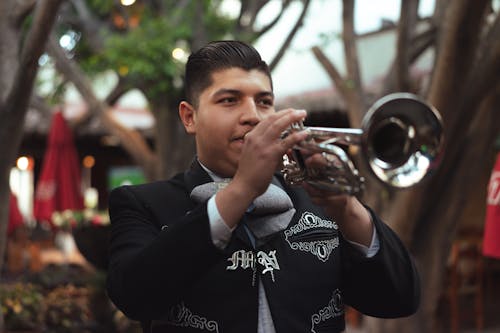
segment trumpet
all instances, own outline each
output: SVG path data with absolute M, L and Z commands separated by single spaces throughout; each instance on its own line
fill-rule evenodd
M 415 95 L 408 93 L 394 93 L 377 100 L 367 112 L 359 129 L 347 128 L 305 127 L 302 122 L 294 124 L 282 134 L 282 138 L 296 131 L 306 130 L 309 134 L 307 138 L 292 149 L 292 154 L 284 155 L 281 171 L 286 182 L 291 185 L 295 185 L 306 182 L 318 188 L 340 193 L 355 195 L 363 191 L 365 180 L 360 174 L 345 148 L 360 147 L 361 159 L 377 179 L 393 188 L 405 188 L 413 186 L 431 175 L 438 166 L 442 152 L 443 128 L 441 117 L 438 111 Z M 305 164 L 305 158 L 316 153 L 322 153 L 325 163 L 320 167 L 310 167 Z

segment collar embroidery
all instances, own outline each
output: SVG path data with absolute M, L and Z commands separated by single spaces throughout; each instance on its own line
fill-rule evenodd
M 336 222 L 322 219 L 310 212 L 304 212 L 298 222 L 284 231 L 285 238 L 292 250 L 298 250 L 311 253 L 323 262 L 326 262 L 334 249 L 338 247 L 339 243 L 339 237 L 332 232 L 338 230 L 338 226 Z
M 336 289 L 333 293 L 328 305 L 321 309 L 320 309 L 318 313 L 314 313 L 311 317 L 311 332 L 316 333 L 316 329 L 320 329 L 322 324 L 327 320 L 341 316 L 344 314 L 344 307 L 340 289 Z

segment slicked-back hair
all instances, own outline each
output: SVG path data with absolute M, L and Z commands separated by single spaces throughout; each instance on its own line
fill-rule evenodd
M 218 41 L 211 42 L 189 56 L 185 70 L 185 88 L 186 100 L 197 109 L 199 98 L 202 92 L 213 83 L 212 74 L 218 71 L 224 70 L 236 67 L 249 71 L 254 69 L 261 71 L 268 76 L 272 88 L 272 80 L 269 68 L 266 62 L 262 60 L 261 56 L 255 48 L 250 45 L 243 42 L 230 40 Z

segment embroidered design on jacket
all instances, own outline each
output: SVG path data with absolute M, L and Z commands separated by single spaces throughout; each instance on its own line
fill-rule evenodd
M 244 269 L 249 268 L 253 270 L 255 275 L 256 263 L 260 264 L 263 268 L 262 273 L 263 275 L 269 272 L 271 276 L 273 282 L 275 281 L 274 276 L 274 270 L 280 270 L 279 264 L 277 260 L 276 254 L 276 250 L 272 250 L 267 254 L 263 251 L 258 251 L 256 255 L 253 251 L 238 250 L 233 253 L 231 257 L 227 259 L 233 264 L 227 266 L 225 270 L 235 270 L 240 267 Z M 251 284 L 254 285 L 255 281 Z
M 332 297 L 327 306 L 323 308 L 317 313 L 313 314 L 311 317 L 311 324 L 312 322 L 311 331 L 312 333 L 316 333 L 316 329 L 321 329 L 321 324 L 328 320 L 344 315 L 344 307 L 340 290 L 336 289 L 333 293 Z
M 171 308 L 168 318 L 167 323 L 175 326 L 184 327 L 189 327 L 198 329 L 210 332 L 219 332 L 219 326 L 217 322 L 213 320 L 208 320 L 207 318 L 194 314 L 187 308 L 183 302 Z
M 304 212 L 298 222 L 284 231 L 285 238 L 289 245 L 294 250 L 298 250 L 311 253 L 323 262 L 326 262 L 334 249 L 338 247 L 339 243 L 339 239 L 337 235 L 334 236 L 333 230 L 338 230 L 338 226 L 335 222 L 323 219 L 309 212 Z

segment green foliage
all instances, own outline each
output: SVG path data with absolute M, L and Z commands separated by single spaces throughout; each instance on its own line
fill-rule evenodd
M 204 18 L 204 22 L 209 40 L 213 40 L 225 38 L 229 38 L 233 37 L 234 32 L 234 28 L 236 24 L 236 20 L 229 17 L 224 16 L 217 12 L 216 9 L 210 6 L 210 2 L 207 1 L 206 3 L 209 7 L 205 12 Z M 238 38 L 249 42 L 251 41 L 245 38 Z
M 172 57 L 172 51 L 177 47 L 181 46 L 186 52 L 190 52 L 190 45 L 195 38 L 193 28 L 196 24 L 200 24 L 199 19 L 196 15 L 196 6 L 203 6 L 202 28 L 208 40 L 228 38 L 236 20 L 224 16 L 217 12 L 216 7 L 217 2 L 209 1 L 192 2 L 184 8 L 178 8 L 172 5 L 163 13 L 152 12 L 147 6 L 143 10 L 130 13 L 139 15 L 140 21 L 139 25 L 122 29 L 111 29 L 103 32 L 104 48 L 101 53 L 95 53 L 88 45 L 84 35 L 75 49 L 75 57 L 86 73 L 92 75 L 111 69 L 127 79 L 133 86 L 142 90 L 150 101 L 161 99 L 167 96 L 177 96 L 180 90 L 178 82 L 182 82 L 184 63 Z M 110 1 L 103 1 L 93 0 L 88 2 L 90 8 L 102 18 L 108 12 L 110 19 L 113 6 Z
M 42 323 L 43 295 L 39 289 L 32 284 L 27 283 L 19 283 L 12 285 L 8 285 L 0 287 L 0 299 L 2 311 L 4 318 L 6 329 L 16 330 L 31 329 L 38 328 Z
M 145 21 L 138 27 L 123 35 L 112 35 L 106 41 L 106 48 L 103 55 L 115 71 L 117 71 L 120 75 L 127 76 L 141 85 L 147 85 L 149 89 L 156 89 L 150 94 L 155 95 L 162 92 L 167 91 L 172 88 L 171 82 L 176 75 L 180 75 L 181 71 L 181 64 L 175 61 L 172 57 L 172 52 L 176 45 L 176 41 L 180 39 L 184 39 L 187 35 L 184 29 L 175 29 L 169 25 L 167 21 L 161 18 L 152 18 Z
M 115 5 L 116 2 L 112 0 L 86 0 L 87 5 L 91 10 L 93 12 L 99 16 L 103 17 L 109 15 Z

